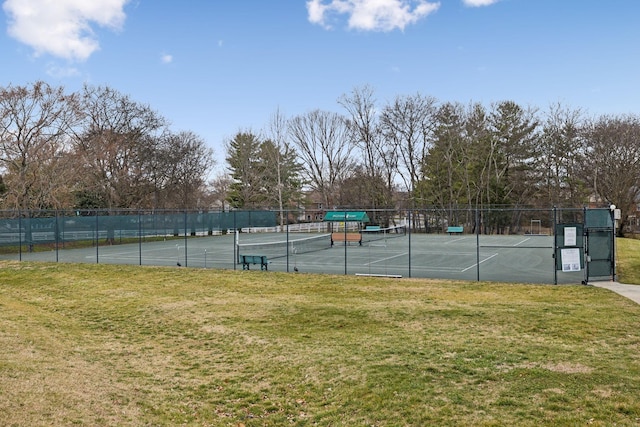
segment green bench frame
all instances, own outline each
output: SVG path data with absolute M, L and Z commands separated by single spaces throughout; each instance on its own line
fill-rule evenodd
M 447 233 L 451 234 L 449 235 L 456 233 L 463 233 L 464 229 L 464 227 L 462 226 L 451 226 L 447 227 Z
M 268 261 L 267 256 L 263 255 L 240 255 L 240 261 L 243 266 L 243 270 L 249 270 L 251 264 L 255 265 L 260 264 L 262 270 L 268 270 Z

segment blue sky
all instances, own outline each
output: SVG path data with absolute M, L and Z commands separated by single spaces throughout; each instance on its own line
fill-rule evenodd
M 586 110 L 590 114 L 639 114 L 640 90 L 640 0 L 626 0 L 344 0 L 3 0 L 4 23 L 0 44 L 3 57 L 0 83 L 24 86 L 39 79 L 77 91 L 85 83 L 110 86 L 157 110 L 171 122 L 174 131 L 191 130 L 202 136 L 215 151 L 220 166 L 224 166 L 224 143 L 239 130 L 261 131 L 277 108 L 289 117 L 318 108 L 343 113 L 336 99 L 365 83 L 373 87 L 380 105 L 399 95 L 422 93 L 444 101 L 492 103 L 508 99 L 545 110 L 552 102 Z

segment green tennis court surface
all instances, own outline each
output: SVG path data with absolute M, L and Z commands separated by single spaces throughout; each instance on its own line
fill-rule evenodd
M 372 275 L 534 283 L 581 283 L 585 274 L 581 271 L 567 273 L 555 272 L 553 237 L 536 235 L 487 235 L 410 234 L 399 232 L 367 236 L 364 232 L 362 242 L 336 242 L 332 248 L 329 234 L 301 233 L 242 233 L 238 235 L 238 246 L 234 234 L 212 236 L 176 238 L 158 241 L 72 249 L 59 248 L 46 251 L 7 255 L 1 258 L 44 261 L 175 266 L 205 268 L 242 269 L 238 262 L 238 255 L 266 255 L 269 260 L 269 271 Z

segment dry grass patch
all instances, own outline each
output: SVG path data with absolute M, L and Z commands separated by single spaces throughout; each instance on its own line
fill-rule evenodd
M 640 332 L 640 307 L 605 290 L 586 286 L 539 286 L 330 276 L 96 265 L 2 263 L 0 275 L 0 425 L 212 425 L 217 426 L 350 425 L 633 425 L 640 420 Z

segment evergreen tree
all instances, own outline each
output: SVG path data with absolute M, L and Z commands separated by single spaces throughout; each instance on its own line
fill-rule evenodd
M 303 182 L 300 175 L 302 168 L 293 149 L 287 143 L 280 147 L 270 140 L 265 140 L 260 147 L 260 167 L 262 174 L 266 200 L 268 206 L 277 206 L 281 209 L 291 208 L 293 203 L 301 199 L 302 187 Z
M 232 208 L 253 208 L 261 206 L 266 199 L 265 195 L 264 180 L 263 176 L 264 168 L 263 162 L 260 161 L 261 151 L 261 142 L 257 135 L 250 132 L 239 132 L 233 139 L 226 144 L 227 155 L 226 160 L 233 182 L 230 186 L 229 191 L 227 196 L 227 200 Z

